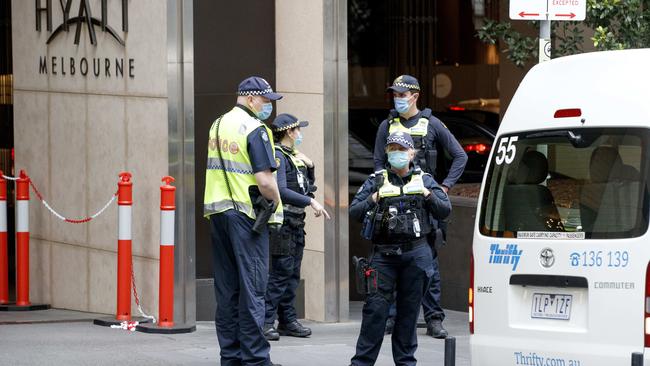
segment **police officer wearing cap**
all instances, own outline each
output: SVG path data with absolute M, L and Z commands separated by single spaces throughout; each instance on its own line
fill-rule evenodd
M 254 76 L 246 79 L 239 84 L 237 102 L 234 108 L 216 120 L 210 129 L 204 200 L 204 216 L 210 220 L 214 275 L 214 283 L 217 306 L 215 317 L 216 332 L 220 348 L 220 365 L 225 366 L 257 365 L 262 366 L 274 365 L 270 359 L 270 346 L 263 333 L 265 303 L 264 298 L 268 277 L 269 248 L 268 241 L 268 223 L 282 224 L 282 208 L 278 189 L 273 173 L 276 168 L 271 130 L 262 122 L 270 117 L 273 107 L 271 102 L 283 98 L 274 92 L 266 80 Z
M 385 150 L 385 145 L 386 138 L 389 134 L 400 131 L 410 134 L 417 150 L 415 161 L 418 166 L 432 176 L 436 176 L 436 166 L 439 152 L 446 151 L 453 159 L 447 177 L 442 178 L 441 188 L 446 192 L 455 184 L 462 174 L 467 160 L 467 155 L 457 140 L 440 120 L 433 116 L 430 109 L 418 110 L 417 103 L 420 92 L 420 87 L 417 79 L 409 75 L 402 75 L 395 79 L 392 85 L 387 90 L 393 94 L 395 109 L 391 110 L 387 119 L 380 124 L 376 138 L 374 154 L 375 170 L 383 169 L 387 161 Z M 427 324 L 427 334 L 436 338 L 444 338 L 449 334 L 442 325 L 445 315 L 440 303 L 441 291 L 440 277 L 437 252 L 432 235 L 430 241 L 433 248 L 434 274 L 429 291 L 423 298 L 424 317 Z M 391 333 L 394 322 L 394 305 L 386 326 L 386 333 Z M 444 236 L 446 229 L 446 223 L 442 222 L 441 227 L 442 233 L 438 237 Z
M 416 156 L 413 140 L 408 133 L 399 131 L 391 134 L 385 143 L 388 160 L 387 169 L 379 171 L 369 177 L 355 196 L 350 207 L 350 218 L 364 222 L 364 231 L 369 234 L 373 247 L 368 267 L 361 271 L 366 281 L 366 300 L 363 308 L 362 323 L 355 354 L 350 365 L 359 366 L 374 365 L 382 344 L 385 324 L 388 317 L 390 304 L 395 301 L 397 305 L 395 323 L 391 340 L 395 365 L 416 365 L 414 354 L 417 348 L 416 327 L 422 297 L 429 287 L 430 280 L 434 272 L 432 250 L 425 237 L 436 228 L 436 222 L 447 217 L 452 209 L 446 194 L 430 175 L 422 171 L 413 163 Z
M 283 205 L 284 221 L 280 231 L 270 237 L 271 269 L 266 295 L 266 312 L 264 334 L 268 340 L 278 340 L 282 334 L 297 337 L 306 337 L 311 335 L 311 329 L 303 326 L 297 319 L 297 315 L 294 305 L 296 293 L 300 278 L 300 271 L 305 243 L 305 208 L 310 205 L 316 217 L 324 216 L 329 220 L 329 215 L 320 203 L 315 200 L 313 194 L 316 190 L 313 162 L 296 148 L 303 140 L 301 129 L 308 126 L 308 121 L 300 121 L 292 114 L 280 114 L 275 119 L 271 127 L 274 134 L 276 160 L 278 164 L 277 177 L 278 186 Z M 278 327 L 274 327 L 277 315 Z

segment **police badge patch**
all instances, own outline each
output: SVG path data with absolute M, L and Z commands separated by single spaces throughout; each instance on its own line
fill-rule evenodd
M 261 131 L 261 136 L 263 140 L 263 141 L 268 142 L 269 140 L 269 138 L 266 132 L 267 131 Z

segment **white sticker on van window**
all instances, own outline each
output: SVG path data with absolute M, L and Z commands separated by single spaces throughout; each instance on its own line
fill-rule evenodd
M 500 165 L 504 163 L 509 164 L 513 162 L 516 154 L 516 146 L 513 144 L 518 140 L 518 136 L 513 136 L 509 138 L 505 137 L 501 139 L 498 145 L 497 154 L 495 160 L 496 164 Z
M 517 238 L 522 239 L 544 239 L 567 240 L 574 240 L 576 239 L 581 240 L 585 239 L 585 232 L 547 232 L 525 231 L 518 231 L 517 234 Z

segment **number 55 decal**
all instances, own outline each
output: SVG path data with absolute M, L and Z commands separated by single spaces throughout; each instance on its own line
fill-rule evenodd
M 498 145 L 497 155 L 495 159 L 496 164 L 500 165 L 504 163 L 509 164 L 514 160 L 516 153 L 516 147 L 513 143 L 518 140 L 518 136 L 513 136 L 509 138 L 505 137 L 501 139 Z M 507 147 L 505 146 L 507 142 Z

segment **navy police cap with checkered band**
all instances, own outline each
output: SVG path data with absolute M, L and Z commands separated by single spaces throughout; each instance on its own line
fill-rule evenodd
M 283 131 L 293 128 L 298 127 L 307 127 L 309 123 L 308 121 L 299 121 L 297 117 L 287 113 L 282 113 L 277 116 L 272 123 L 271 128 L 274 132 Z
M 414 77 L 409 75 L 402 75 L 393 80 L 393 85 L 387 88 L 387 92 L 393 91 L 403 93 L 410 90 L 419 92 L 420 88 L 418 80 Z
M 405 148 L 410 149 L 414 149 L 414 143 L 410 134 L 404 132 L 398 131 L 400 132 L 395 132 L 389 135 L 386 142 L 387 147 L 390 144 L 397 144 Z
M 275 93 L 268 82 L 264 79 L 260 77 L 256 76 L 252 76 L 247 78 L 240 83 L 238 89 L 238 96 L 246 96 L 250 95 L 257 96 L 262 96 L 267 98 L 273 101 L 281 99 L 282 95 Z

